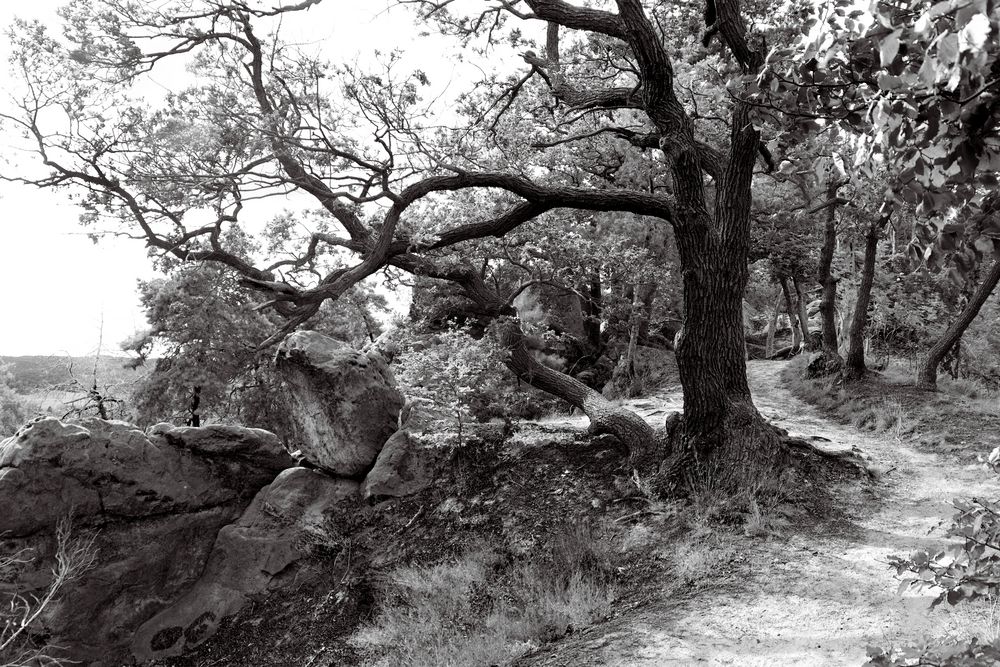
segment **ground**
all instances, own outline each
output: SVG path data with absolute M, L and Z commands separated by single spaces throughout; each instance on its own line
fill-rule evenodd
M 651 502 L 627 473 L 623 453 L 606 438 L 592 439 L 585 434 L 586 418 L 569 414 L 526 425 L 512 436 L 486 432 L 483 440 L 453 456 L 447 479 L 418 496 L 368 506 L 350 516 L 330 518 L 339 534 L 317 558 L 299 589 L 253 602 L 198 652 L 170 665 L 369 665 L 378 657 L 348 642 L 348 638 L 377 618 L 385 602 L 379 588 L 393 568 L 460 562 L 475 550 L 491 549 L 489 586 L 504 589 L 519 566 L 537 562 L 549 544 L 570 527 L 580 549 L 599 541 L 612 565 L 615 597 L 606 613 L 585 628 L 566 624 L 542 637 L 516 665 L 862 665 L 868 646 L 902 646 L 950 633 L 966 636 L 980 632 L 989 615 L 985 606 L 970 604 L 928 611 L 930 597 L 900 597 L 887 558 L 944 541 L 934 529 L 951 515 L 951 498 L 998 495 L 997 481 L 974 460 L 975 425 L 964 424 L 970 443 L 963 451 L 934 450 L 932 440 L 916 437 L 905 418 L 877 434 L 858 429 L 794 396 L 781 377 L 785 362 L 754 361 L 748 366 L 757 406 L 774 423 L 828 450 L 860 450 L 878 479 L 803 460 L 808 472 L 766 506 L 728 505 L 723 498 L 702 498 L 686 504 Z M 625 402 L 656 425 L 681 405 L 678 386 Z M 475 611 L 504 598 L 471 600 Z

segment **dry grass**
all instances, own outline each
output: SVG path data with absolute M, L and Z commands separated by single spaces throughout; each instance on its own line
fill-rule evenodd
M 375 665 L 388 667 L 402 664 L 423 667 L 506 664 L 542 644 L 565 635 L 570 629 L 589 625 L 609 614 L 614 597 L 613 548 L 609 541 L 595 536 L 589 526 L 577 524 L 554 536 L 546 548 L 534 559 L 509 565 L 509 556 L 488 548 L 472 549 L 455 561 L 432 566 L 396 568 L 385 577 L 380 587 L 382 598 L 378 616 L 352 636 L 352 644 L 366 651 Z

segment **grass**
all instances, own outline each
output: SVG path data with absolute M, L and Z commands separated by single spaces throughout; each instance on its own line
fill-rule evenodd
M 937 392 L 920 391 L 914 385 L 915 369 L 912 363 L 892 358 L 882 372 L 872 375 L 864 381 L 845 385 L 836 383 L 834 378 L 804 379 L 804 359 L 791 362 L 783 374 L 785 383 L 796 396 L 818 407 L 831 416 L 858 429 L 885 435 L 897 442 L 909 442 L 939 450 L 960 451 L 970 455 L 980 454 L 1000 444 L 997 428 L 1000 424 L 1000 394 L 975 380 L 965 378 L 953 379 L 944 374 L 939 379 Z
M 381 603 L 378 615 L 353 635 L 352 644 L 368 653 L 375 665 L 388 667 L 403 664 L 420 667 L 506 664 L 543 644 L 608 616 L 615 597 L 613 557 L 615 553 L 610 541 L 595 535 L 587 524 L 576 524 L 553 536 L 543 551 L 527 561 L 514 561 L 509 554 L 487 547 L 472 549 L 454 561 L 430 566 L 398 567 L 385 576 L 380 586 Z

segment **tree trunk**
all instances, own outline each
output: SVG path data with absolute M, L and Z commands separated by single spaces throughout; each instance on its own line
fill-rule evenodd
M 603 343 L 601 333 L 602 309 L 602 284 L 599 270 L 595 270 L 584 291 L 585 297 L 582 301 L 582 306 L 584 317 L 583 325 L 586 341 L 591 353 L 596 357 L 600 355 L 603 350 Z
M 637 467 L 644 467 L 650 464 L 657 444 L 657 439 L 653 428 L 634 412 L 617 406 L 606 399 L 598 392 L 572 377 L 541 364 L 529 353 L 519 319 L 512 312 L 500 317 L 497 332 L 499 343 L 509 352 L 505 363 L 516 376 L 536 388 L 563 399 L 583 411 L 590 420 L 590 431 L 597 434 L 608 433 L 619 439 L 629 450 L 631 463 Z
M 637 333 L 637 340 L 644 341 L 649 339 L 649 332 L 657 291 L 657 285 L 653 283 L 639 284 L 636 290 L 636 296 L 639 308 L 638 312 Z
M 808 311 L 807 304 L 803 290 L 801 285 L 797 279 L 793 278 L 793 284 L 795 288 L 800 327 L 803 339 L 803 350 L 810 350 L 813 346 L 808 323 Z
M 821 250 L 817 277 L 822 289 L 820 312 L 822 324 L 822 372 L 828 373 L 839 372 L 843 364 L 843 360 L 839 353 L 836 319 L 837 280 L 833 273 L 832 264 L 837 240 L 836 223 L 836 206 L 831 204 L 827 208 L 824 226 L 824 238 Z M 840 183 L 835 181 L 828 186 L 827 193 L 829 201 L 835 199 Z
M 798 320 L 799 319 L 794 308 L 787 279 L 783 275 L 779 280 L 785 303 L 785 310 L 788 316 L 792 335 L 791 352 L 794 354 L 801 350 L 802 343 L 802 327 Z
M 192 396 L 189 411 L 190 415 L 188 420 L 187 425 L 195 427 L 200 427 L 200 416 L 198 411 L 200 404 L 201 386 L 199 385 L 193 388 Z
M 683 277 L 684 323 L 678 338 L 676 357 L 685 401 L 681 442 L 671 444 L 671 455 L 662 467 L 657 486 L 668 492 L 682 484 L 690 489 L 745 490 L 775 477 L 788 461 L 788 453 L 775 429 L 764 420 L 753 404 L 746 373 L 743 299 L 749 276 L 750 219 L 752 171 L 760 141 L 746 104 L 737 104 L 734 110 L 729 165 L 720 176 L 714 220 L 698 197 L 702 194 L 700 168 L 694 155 L 681 153 L 671 165 L 678 199 L 675 233 Z
M 775 338 L 782 298 L 780 289 L 775 301 L 772 315 L 769 321 L 767 331 L 765 345 L 764 358 L 769 359 L 774 355 L 774 348 Z
M 875 274 L 878 244 L 883 226 L 885 221 L 879 221 L 871 225 L 865 237 L 865 250 L 861 273 L 861 279 L 857 292 L 854 314 L 850 325 L 848 349 L 844 372 L 845 378 L 851 380 L 862 378 L 867 372 L 864 354 L 864 335 L 868 320 L 868 311 Z
M 995 260 L 992 266 L 983 281 L 976 290 L 957 320 L 949 327 L 938 341 L 931 348 L 925 361 L 918 374 L 916 387 L 935 392 L 938 366 L 952 347 L 958 342 L 965 331 L 975 318 L 1000 281 L 1000 260 Z

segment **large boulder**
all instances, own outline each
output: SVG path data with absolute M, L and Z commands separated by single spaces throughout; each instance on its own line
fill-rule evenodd
M 339 537 L 330 533 L 330 515 L 340 508 L 350 508 L 357 498 L 359 485 L 355 481 L 332 478 L 317 470 L 298 467 L 283 471 L 268 487 L 261 490 L 239 520 L 220 530 L 202 577 L 177 602 L 145 623 L 134 636 L 133 653 L 141 661 L 179 655 L 194 648 L 213 635 L 223 618 L 237 612 L 253 597 L 291 583 L 299 573 L 301 564 L 319 547 L 337 541 Z
M 427 488 L 433 483 L 443 460 L 442 450 L 423 443 L 419 437 L 406 428 L 398 431 L 387 441 L 374 466 L 365 478 L 361 490 L 365 499 L 388 497 L 399 497 L 417 493 Z
M 369 471 L 386 441 L 397 429 L 399 412 L 403 404 L 403 397 L 396 388 L 391 372 L 382 356 L 375 352 L 368 354 L 356 351 L 330 337 L 311 331 L 299 331 L 289 336 L 281 345 L 276 355 L 276 365 L 290 391 L 292 417 L 295 424 L 301 454 L 306 461 L 337 476 L 359 478 Z
M 260 430 L 231 427 L 175 428 L 161 424 L 148 435 L 127 423 L 94 419 L 71 425 L 49 418 L 30 423 L 0 446 L 0 553 L 12 553 L 24 549 L 33 557 L 12 582 L 0 583 L 0 596 L 15 589 L 28 595 L 40 593 L 49 584 L 56 547 L 56 524 L 69 517 L 76 535 L 93 537 L 97 555 L 95 567 L 63 589 L 57 602 L 49 606 L 32 631 L 50 636 L 51 643 L 63 647 L 67 657 L 85 664 L 121 665 L 136 627 L 179 597 L 201 574 L 218 530 L 238 517 L 257 491 L 294 463 L 273 434 Z

